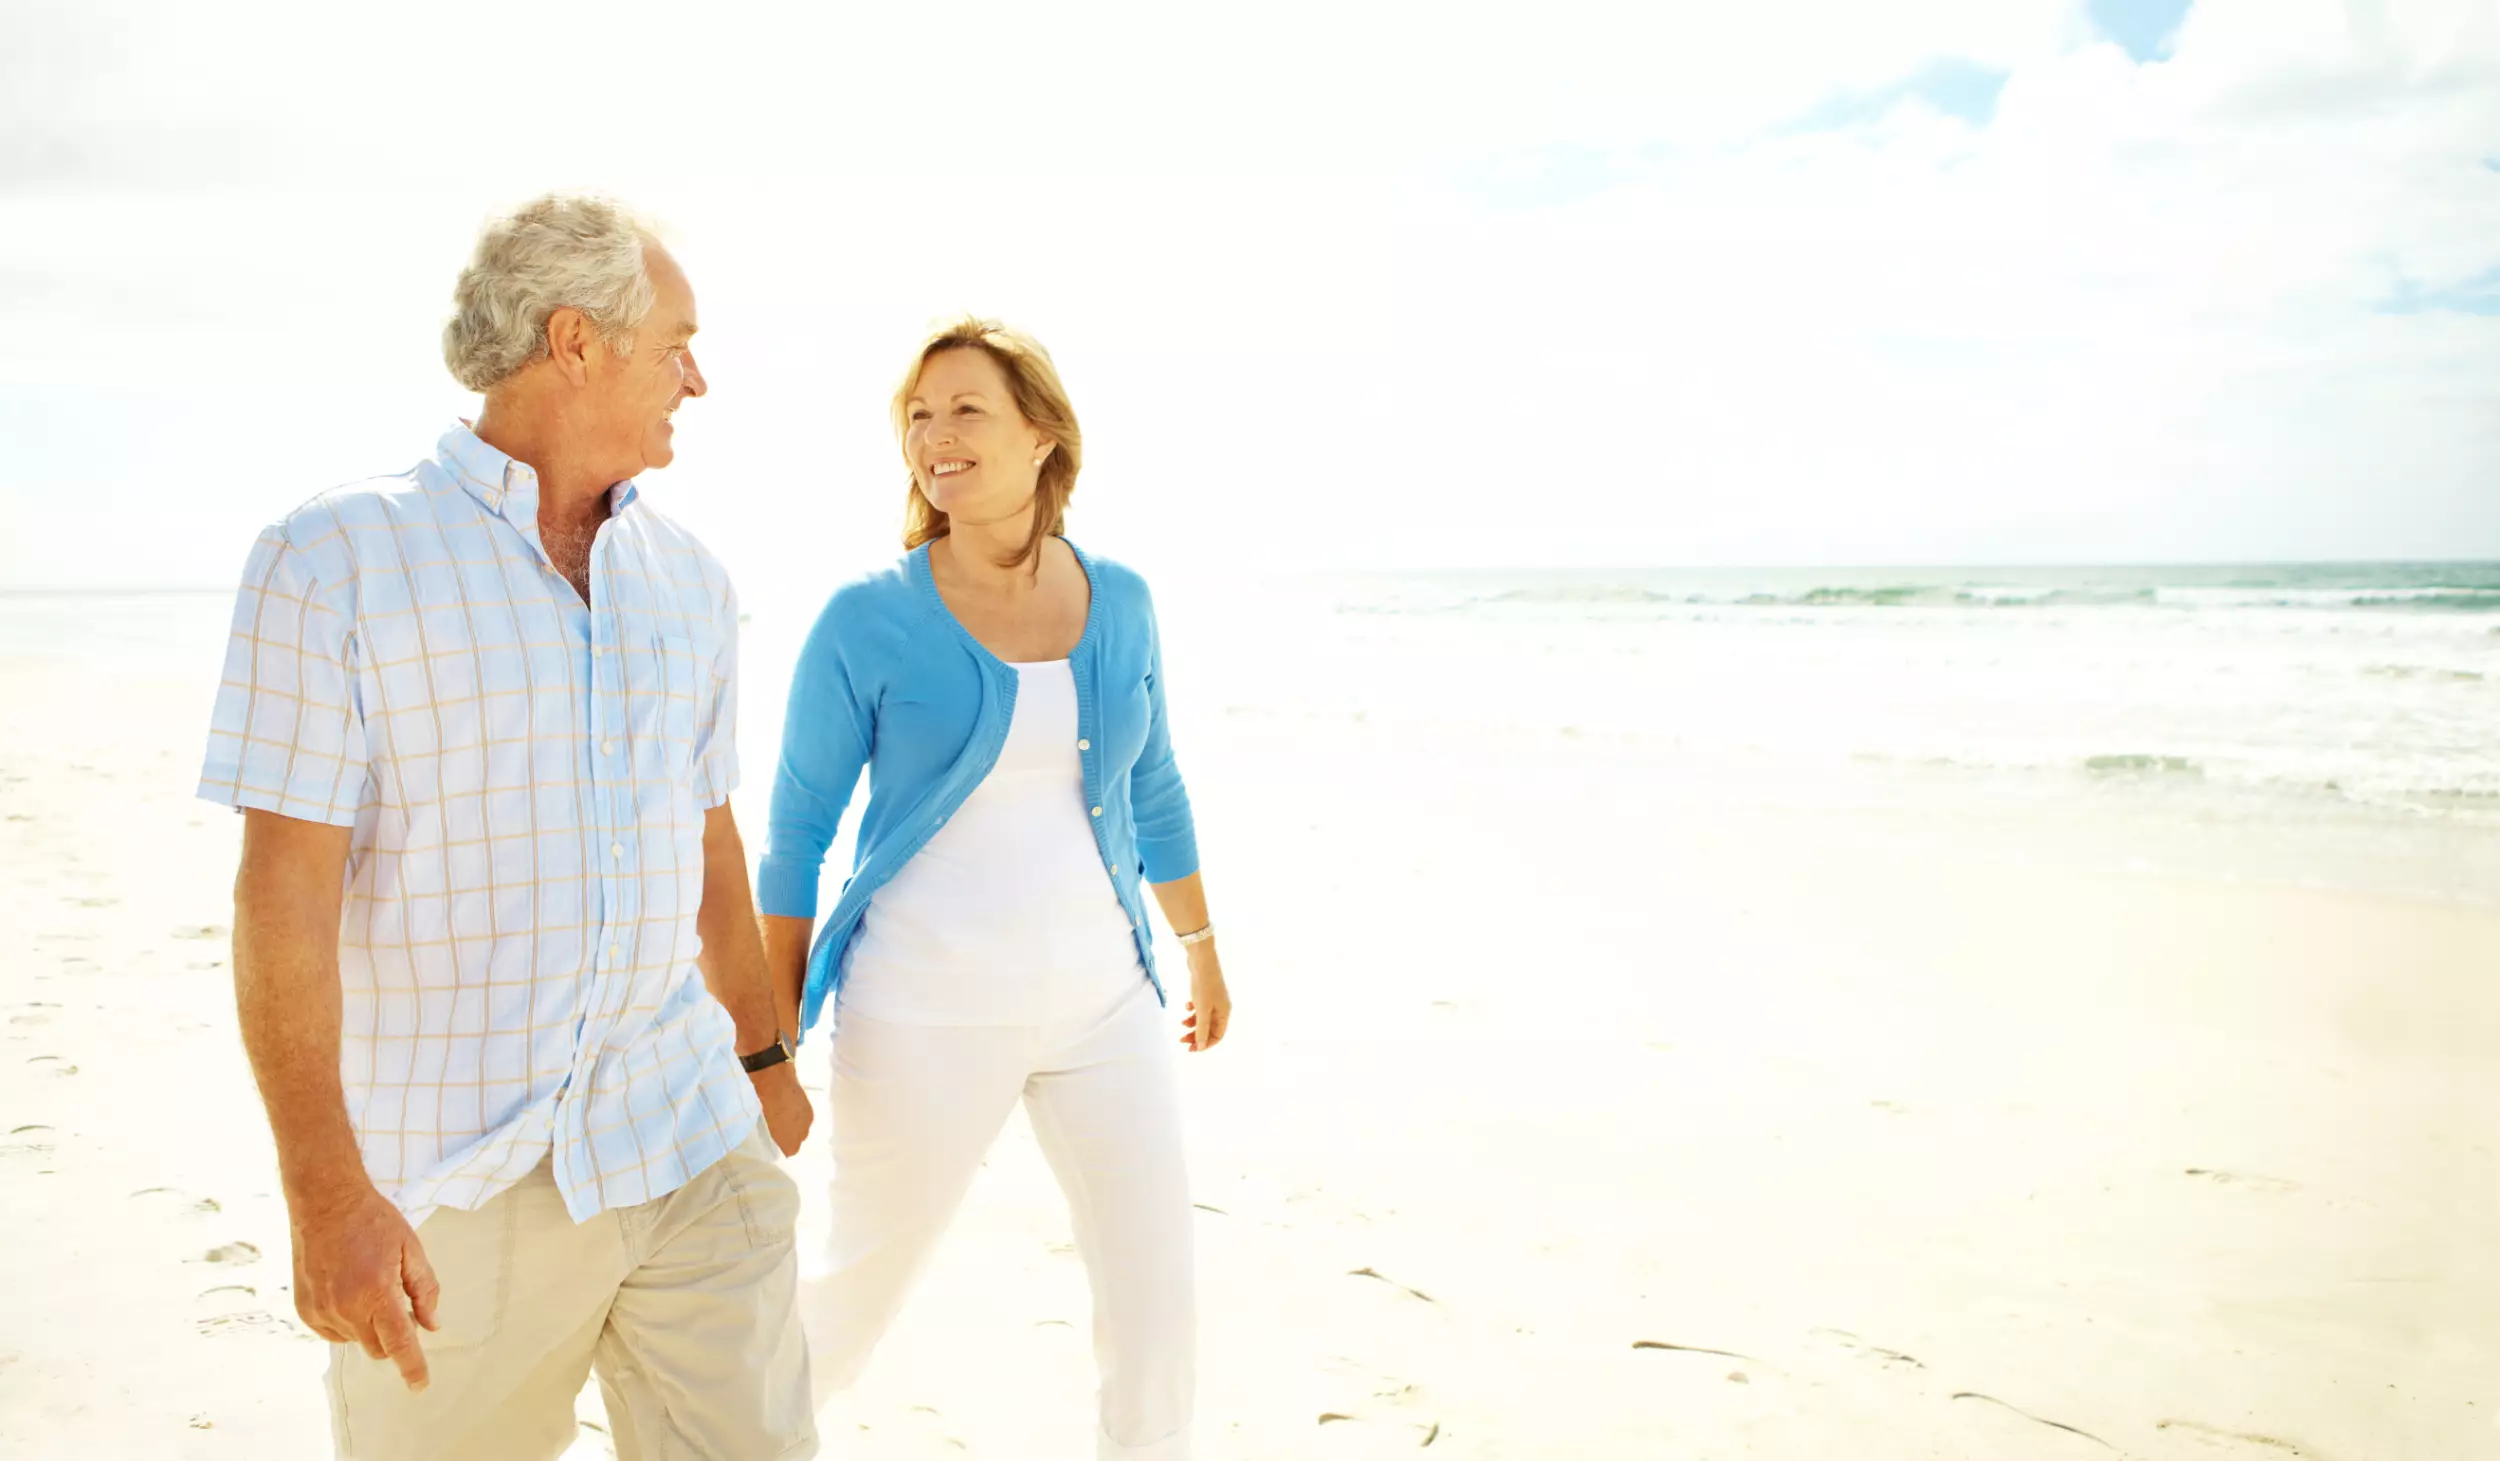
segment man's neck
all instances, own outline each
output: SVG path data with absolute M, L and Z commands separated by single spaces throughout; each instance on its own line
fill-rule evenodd
M 491 396 L 472 429 L 482 442 L 532 469 L 538 485 L 538 516 L 543 538 L 581 532 L 607 519 L 613 481 L 604 473 L 582 468 L 574 454 L 566 450 L 560 420 L 547 413 L 500 411 Z

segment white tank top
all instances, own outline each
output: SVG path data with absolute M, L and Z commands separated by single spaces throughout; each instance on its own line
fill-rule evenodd
M 1113 1004 L 1144 977 L 1135 938 L 1096 843 L 1083 782 L 1075 682 L 1065 660 L 1014 666 L 1020 681 L 1013 718 L 997 762 L 960 808 L 871 900 L 848 951 L 840 1006 L 871 1019 L 929 1025 L 1028 1025 L 1074 1016 Z

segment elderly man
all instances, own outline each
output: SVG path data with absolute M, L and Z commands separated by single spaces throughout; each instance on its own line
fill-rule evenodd
M 459 281 L 444 354 L 484 407 L 411 470 L 318 495 L 261 534 L 245 569 L 199 794 L 244 812 L 234 951 L 241 1032 L 274 1132 L 293 1237 L 297 1312 L 333 1346 L 328 1390 L 339 1454 L 362 1458 L 557 1457 L 574 1438 L 574 1397 L 595 1368 L 621 1457 L 781 1458 L 814 1454 L 804 1343 L 793 1321 L 796 1191 L 774 1154 L 797 1150 L 811 1119 L 766 982 L 740 838 L 733 822 L 736 601 L 724 572 L 699 542 L 644 502 L 634 477 L 672 461 L 673 412 L 706 388 L 691 351 L 696 301 L 680 268 L 636 218 L 603 200 L 551 196 L 489 224 Z

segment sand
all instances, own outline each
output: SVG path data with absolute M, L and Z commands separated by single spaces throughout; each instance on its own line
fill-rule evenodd
M 1980 813 L 1899 796 L 1800 795 L 1569 738 L 1440 737 L 1220 712 L 1199 716 L 1186 745 L 1239 1014 L 1232 1044 L 1184 1070 L 1203 1254 L 1202 1456 L 1688 1457 L 2444 1461 L 2500 1456 L 2500 1157 L 2500 913 L 2353 891 L 2123 871 L 2104 856 L 2110 825 L 2051 803 Z M 236 819 L 190 798 L 207 695 L 198 668 L 94 668 L 0 659 L 0 1454 L 15 1458 L 326 1455 L 321 1346 L 295 1323 L 271 1150 L 233 1028 L 226 939 Z M 1029 1458 L 1090 1456 L 1088 1305 L 1060 1203 L 1020 1118 L 994 1155 L 924 1287 L 858 1390 L 824 1412 L 829 1456 Z M 793 1164 L 812 1193 L 824 1178 L 822 1138 Z M 605 1453 L 592 1396 L 576 1455 Z M 740 792 L 741 819 L 761 827 L 762 784 Z

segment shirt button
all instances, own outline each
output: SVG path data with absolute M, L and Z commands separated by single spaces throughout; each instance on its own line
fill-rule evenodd
M 1103 810 L 1099 805 L 1091 809 L 1091 815 L 1096 818 L 1102 817 Z
M 611 843 L 611 850 L 612 856 L 621 859 L 624 855 L 625 850 L 620 842 Z
M 611 961 L 621 958 L 621 945 L 612 942 L 608 947 L 608 954 Z
M 1082 752 L 1090 750 L 1090 740 L 1081 738 L 1077 744 L 1077 748 Z
M 612 740 L 607 741 L 602 741 L 600 748 L 602 754 L 614 754 L 614 744 Z

